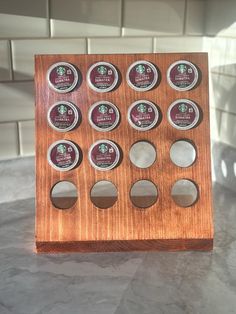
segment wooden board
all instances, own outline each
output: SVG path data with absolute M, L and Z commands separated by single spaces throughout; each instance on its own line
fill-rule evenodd
M 210 150 L 209 110 L 208 89 L 208 64 L 207 53 L 172 53 L 170 54 L 134 54 L 112 55 L 37 55 L 35 59 L 36 115 L 36 252 L 97 251 L 164 250 L 212 250 L 213 242 Z M 70 140 L 78 144 L 83 153 L 83 159 L 79 167 L 67 172 L 56 171 L 47 163 L 47 150 L 52 143 L 61 139 Z M 53 64 L 62 61 L 69 62 L 78 67 L 82 74 L 83 80 L 80 87 L 67 94 L 60 94 L 53 91 L 49 88 L 46 78 L 47 69 Z M 159 126 L 146 132 L 140 132 L 130 127 L 127 121 L 127 111 L 130 104 L 139 99 L 145 99 L 154 102 L 161 110 L 163 117 Z M 49 127 L 47 121 L 47 111 L 52 104 L 61 100 L 68 100 L 77 105 L 82 113 L 82 122 L 79 127 L 72 131 L 65 133 L 58 132 Z M 118 167 L 109 171 L 97 171 L 91 166 L 87 157 L 90 146 L 97 140 L 105 138 L 114 141 L 121 147 L 123 154 L 123 160 Z M 202 122 L 196 127 L 186 131 L 174 129 L 167 120 L 167 111 L 170 104 L 179 98 L 187 98 L 197 103 L 202 112 Z M 125 81 L 126 72 L 130 64 L 139 60 L 148 60 L 157 66 L 161 74 L 161 80 L 159 85 L 151 91 L 139 92 L 132 90 Z M 105 93 L 97 93 L 88 87 L 86 80 L 86 74 L 89 67 L 94 63 L 100 61 L 110 62 L 118 68 L 122 79 L 119 88 L 111 92 Z M 166 75 L 168 67 L 177 60 L 187 60 L 194 63 L 200 70 L 202 75 L 200 83 L 197 88 L 186 92 L 175 90 L 168 85 Z M 87 118 L 89 107 L 98 100 L 109 100 L 119 108 L 121 116 L 121 123 L 115 130 L 108 132 L 98 132 L 89 125 Z M 157 186 L 159 195 L 156 203 L 145 210 L 140 210 L 133 205 L 129 197 L 131 185 L 141 179 L 151 180 Z M 53 206 L 50 197 L 52 187 L 58 182 L 64 180 L 72 181 L 77 187 L 79 196 L 75 205 L 67 210 L 59 210 Z M 90 199 L 90 191 L 93 185 L 99 180 L 108 180 L 114 183 L 118 191 L 118 199 L 112 208 L 102 210 L 94 206 Z M 198 201 L 192 206 L 184 208 L 176 205 L 171 196 L 171 188 L 175 181 L 183 178 L 190 179 L 197 184 L 199 192 Z M 170 148 L 173 142 L 184 138 L 194 141 L 197 151 L 197 160 L 191 167 L 181 168 L 172 163 L 170 157 Z M 152 166 L 146 169 L 141 169 L 134 166 L 129 159 L 129 150 L 133 143 L 140 140 L 148 140 L 157 148 L 157 160 Z

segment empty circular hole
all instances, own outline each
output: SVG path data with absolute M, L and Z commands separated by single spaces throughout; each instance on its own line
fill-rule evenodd
M 130 191 L 130 198 L 133 204 L 137 207 L 142 208 L 146 208 L 151 206 L 157 201 L 158 193 L 157 188 L 154 184 L 154 183 L 148 180 L 141 180 L 134 183 Z
M 192 205 L 197 201 L 198 195 L 198 190 L 196 184 L 191 181 L 186 179 L 183 179 L 176 181 L 172 188 L 171 193 L 171 195 L 173 199 L 176 204 L 182 207 L 187 207 Z
M 51 191 L 51 200 L 54 206 L 59 209 L 68 209 L 72 207 L 76 202 L 78 198 L 77 190 L 75 185 L 71 182 L 67 181 L 60 181 L 54 185 Z
M 115 185 L 112 182 L 103 180 L 96 183 L 94 185 L 91 190 L 90 195 L 91 200 L 93 204 L 97 207 L 104 209 L 108 208 L 113 206 L 117 200 L 117 189 Z
M 156 158 L 156 151 L 154 146 L 150 143 L 146 141 L 139 141 L 132 145 L 131 150 L 130 148 L 129 156 L 132 163 L 136 166 L 140 168 L 147 168 L 149 167 L 155 162 Z
M 170 153 L 170 157 L 173 163 L 178 166 L 181 167 L 188 167 L 192 165 L 195 162 L 196 158 L 196 150 L 192 143 L 191 142 L 187 140 L 178 140 L 171 146 Z

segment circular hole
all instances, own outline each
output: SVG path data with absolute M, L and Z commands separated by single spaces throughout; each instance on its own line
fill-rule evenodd
M 130 192 L 130 198 L 133 204 L 137 207 L 142 208 L 146 208 L 151 206 L 157 201 L 158 193 L 156 186 L 150 181 L 146 180 L 140 180 L 133 184 L 133 185 Z
M 90 195 L 91 200 L 93 204 L 97 207 L 104 209 L 108 208 L 113 206 L 117 200 L 117 189 L 115 185 L 112 182 L 103 180 L 105 181 L 100 181 L 94 184 L 94 185 L 91 190 Z
M 56 183 L 53 187 L 51 191 L 51 200 L 54 206 L 59 209 L 68 209 L 72 207 L 76 202 L 78 198 L 76 186 L 71 182 L 67 181 L 63 181 Z
M 170 157 L 173 163 L 178 166 L 181 167 L 187 167 L 191 166 L 194 162 L 196 158 L 196 150 L 194 146 L 187 140 L 178 140 L 171 146 L 170 153 Z
M 176 181 L 172 188 L 171 193 L 171 195 L 173 199 L 176 204 L 182 207 L 187 207 L 192 205 L 197 201 L 198 195 L 198 191 L 197 186 L 191 181 L 186 179 L 183 179 Z
M 140 141 L 134 144 L 133 144 L 130 150 L 129 155 L 131 162 L 136 166 L 140 168 L 147 168 L 149 167 L 155 162 L 156 158 L 156 151 L 154 146 L 148 142 L 146 141 Z

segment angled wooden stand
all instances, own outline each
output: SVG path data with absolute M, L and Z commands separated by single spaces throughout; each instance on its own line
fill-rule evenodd
M 208 67 L 207 54 L 201 53 L 171 54 L 139 54 L 109 55 L 36 55 L 35 74 L 36 99 L 36 252 L 90 252 L 101 251 L 186 250 L 211 250 L 213 245 L 212 201 L 211 190 L 210 139 L 209 120 L 208 85 Z M 61 139 L 70 140 L 78 144 L 83 154 L 83 160 L 77 168 L 67 172 L 56 171 L 47 163 L 47 150 L 52 143 Z M 46 78 L 47 71 L 52 64 L 61 61 L 68 62 L 76 66 L 82 73 L 82 84 L 72 92 L 64 94 L 57 93 L 49 88 Z M 82 121 L 79 127 L 67 133 L 61 133 L 54 130 L 47 124 L 47 111 L 52 104 L 61 100 L 68 100 L 78 106 L 82 114 Z M 150 100 L 160 108 L 163 117 L 161 123 L 155 128 L 146 132 L 140 132 L 130 127 L 127 120 L 127 111 L 130 104 L 139 99 Z M 90 146 L 98 139 L 109 139 L 119 144 L 123 153 L 123 160 L 118 167 L 109 171 L 98 171 L 91 166 L 87 157 Z M 131 89 L 126 82 L 126 72 L 130 64 L 139 60 L 148 60 L 157 66 L 161 75 L 160 85 L 150 91 L 144 92 L 138 92 Z M 180 98 L 190 99 L 197 103 L 202 113 L 202 122 L 196 127 L 186 131 L 178 130 L 172 127 L 167 119 L 167 111 L 170 104 Z M 88 87 L 86 80 L 86 74 L 90 66 L 97 61 L 110 62 L 119 69 L 121 76 L 121 82 L 118 88 L 108 93 L 97 93 Z M 191 91 L 184 92 L 175 90 L 168 85 L 166 75 L 168 67 L 177 60 L 187 60 L 194 63 L 201 70 L 201 80 L 199 85 Z M 121 123 L 116 129 L 109 132 L 98 132 L 91 127 L 87 119 L 89 107 L 98 100 L 107 100 L 115 104 L 119 109 L 121 116 Z M 159 193 L 157 202 L 152 206 L 144 210 L 140 210 L 133 205 L 129 196 L 131 185 L 141 179 L 148 179 L 155 183 Z M 59 210 L 53 206 L 50 197 L 52 187 L 58 182 L 63 180 L 72 181 L 78 189 L 78 200 L 72 208 L 65 210 Z M 118 191 L 118 199 L 112 208 L 102 210 L 94 206 L 90 199 L 90 191 L 93 185 L 99 180 L 108 180 L 114 183 Z M 134 166 L 129 159 L 129 151 L 132 144 L 139 140 L 147 140 L 155 146 L 158 153 L 156 162 L 150 167 L 146 169 L 141 169 Z M 183 208 L 176 205 L 171 196 L 171 187 L 177 179 L 189 179 L 195 182 L 199 191 L 199 198 L 193 206 Z M 181 168 L 172 163 L 170 156 L 170 147 L 177 139 L 188 139 L 194 142 L 197 150 L 197 160 L 193 165 L 187 168 Z

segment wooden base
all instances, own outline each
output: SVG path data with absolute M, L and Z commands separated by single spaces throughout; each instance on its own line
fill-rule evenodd
M 36 242 L 36 249 L 37 253 L 48 253 L 71 252 L 100 252 L 141 251 L 187 251 L 192 250 L 205 251 L 209 251 L 213 249 L 213 239 L 168 239 L 164 240 L 163 239 L 159 240 L 148 240 L 106 241 L 86 241 L 64 242 Z

